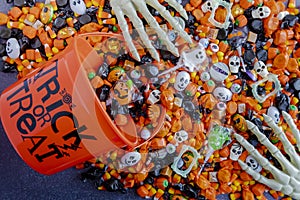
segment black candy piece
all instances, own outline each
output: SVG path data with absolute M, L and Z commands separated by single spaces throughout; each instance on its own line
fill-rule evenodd
M 5 47 L 5 45 L 0 44 L 0 56 L 4 56 L 6 52 Z
M 103 185 L 106 189 L 106 190 L 111 192 L 115 191 L 119 191 L 124 190 L 124 185 L 117 179 L 112 177 L 112 178 L 109 179 L 103 183 Z
M 81 15 L 79 18 L 79 20 L 80 24 L 84 25 L 90 23 L 92 19 L 91 18 L 88 14 L 83 14 L 85 15 Z
M 141 63 L 143 64 L 147 63 L 151 63 L 153 60 L 153 58 L 148 54 L 144 55 L 141 59 Z
M 13 0 L 6 0 L 7 4 L 9 4 L 13 2 Z
M 28 37 L 24 36 L 22 38 L 18 40 L 18 42 L 20 46 L 20 50 L 23 52 L 26 50 L 30 43 L 30 39 Z
M 67 24 L 65 20 L 65 19 L 62 18 L 62 17 L 58 17 L 54 20 L 53 25 L 56 29 L 60 29 L 66 26 Z
M 253 61 L 254 63 L 255 58 L 255 54 L 253 50 L 251 49 L 249 49 L 245 51 L 243 56 L 244 60 L 244 62 L 248 65 L 252 65 Z
M 91 167 L 91 168 L 81 174 L 81 180 L 85 181 L 87 179 L 92 180 L 99 179 L 103 176 L 104 172 L 104 171 L 99 168 L 93 167 Z
M 21 7 L 23 7 L 25 2 L 23 1 L 25 0 L 14 0 L 14 6 Z
M 247 24 L 249 24 L 249 28 L 252 32 L 257 33 L 259 33 L 263 31 L 263 22 L 260 20 L 256 19 L 254 20 L 249 23 Z
M 3 64 L 0 63 L 0 71 L 3 72 L 12 72 L 16 71 L 15 65 L 11 65 L 5 62 L 3 63 L 2 61 Z
M 57 6 L 59 7 L 63 7 L 67 5 L 68 1 L 69 0 L 56 0 Z
M 250 135 L 249 139 L 248 137 L 248 142 L 254 147 L 256 147 L 259 143 L 259 142 L 256 136 L 254 135 Z
M 228 29 L 220 28 L 222 29 L 219 29 L 217 37 L 218 40 L 225 40 L 227 38 L 228 34 Z
M 96 89 L 96 93 L 100 101 L 106 101 L 108 99 L 110 88 L 108 85 L 105 85 L 101 86 L 102 87 Z
M 12 33 L 11 29 L 6 28 L 8 27 L 2 27 L 4 28 L 0 29 L 0 38 L 7 39 L 9 39 L 11 37 L 11 33 Z
M 21 30 L 14 28 L 12 29 L 11 30 L 11 37 L 18 39 L 22 38 L 23 36 L 22 30 Z
M 260 49 L 260 50 L 256 52 L 256 56 L 259 61 L 261 61 L 266 62 L 268 58 L 268 52 L 266 50 L 262 49 Z
M 281 95 L 276 96 L 275 101 L 275 105 L 280 112 L 282 111 L 286 111 L 287 112 L 289 108 L 290 104 L 290 102 L 289 104 L 290 100 L 288 96 L 289 95 L 287 95 L 283 93 L 279 94 Z
M 23 0 L 25 1 L 25 5 L 30 6 L 28 7 L 33 7 L 36 1 L 34 0 Z
M 265 95 L 266 93 L 266 91 L 264 87 L 262 86 L 258 86 L 257 89 L 257 94 L 260 95 Z
M 289 15 L 286 15 L 283 19 L 281 24 L 281 28 L 287 28 L 292 27 L 297 23 L 299 18 L 297 16 L 288 14 Z
M 258 118 L 254 117 L 256 118 L 251 119 L 251 122 L 255 124 L 262 133 L 263 131 L 262 125 L 263 125 L 262 121 Z
M 33 38 L 30 42 L 30 44 L 31 48 L 36 49 L 37 49 L 41 47 L 41 43 L 38 37 Z
M 106 79 L 108 77 L 109 71 L 109 67 L 107 63 L 105 61 L 104 63 L 100 65 L 97 71 L 97 75 L 104 79 Z
M 185 184 L 183 188 L 183 190 L 184 194 L 190 197 L 191 198 L 196 198 L 198 196 L 197 193 L 196 189 L 191 185 L 189 184 Z
M 300 78 L 292 78 L 289 82 L 289 84 L 290 88 L 291 88 L 296 91 L 300 91 Z

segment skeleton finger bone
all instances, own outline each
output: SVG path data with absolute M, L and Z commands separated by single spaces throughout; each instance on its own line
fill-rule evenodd
M 253 124 L 253 123 L 249 121 L 245 121 L 247 122 L 247 126 L 251 132 L 255 134 L 260 142 L 262 144 L 267 147 L 267 148 L 271 153 L 278 161 L 281 165 L 283 169 L 283 171 L 290 175 L 295 175 L 296 173 L 298 177 L 299 175 L 299 170 L 296 168 L 291 164 L 289 162 L 283 155 L 277 147 L 271 143 L 265 135 L 259 131 L 258 127 Z
M 256 172 L 250 167 L 242 161 L 240 160 L 238 160 L 238 162 L 243 170 L 245 171 L 255 179 L 253 180 L 255 180 L 265 185 L 266 185 L 274 190 L 279 191 L 284 191 L 285 194 L 289 195 L 293 193 L 293 189 L 292 187 L 288 185 L 284 185 L 279 183 L 275 180 L 271 179 L 269 179 Z
M 147 22 L 150 26 L 150 27 L 154 28 L 157 33 L 159 38 L 161 38 L 163 42 L 171 53 L 176 56 L 179 56 L 179 53 L 177 49 L 173 43 L 169 40 L 166 38 L 168 38 L 167 34 L 162 30 L 157 22 L 153 16 L 152 16 L 147 7 L 146 4 L 142 3 L 144 2 L 140 0 L 132 0 L 134 4 L 138 10 L 144 17 Z M 165 37 L 166 39 L 164 39 Z
M 255 134 L 260 142 L 267 147 L 267 148 L 272 154 L 279 162 L 284 170 L 282 172 L 269 163 L 267 159 L 262 156 L 252 145 L 239 134 L 234 134 L 234 136 L 239 143 L 247 150 L 260 165 L 267 170 L 273 175 L 274 179 L 269 179 L 263 176 L 257 172 L 247 163 L 247 164 L 240 160 L 238 161 L 242 169 L 252 176 L 255 180 L 266 185 L 272 189 L 279 191 L 296 199 L 300 199 L 300 168 L 298 164 L 300 157 L 296 152 L 294 147 L 288 140 L 285 134 L 281 128 L 276 125 L 273 119 L 269 116 L 263 115 L 265 121 L 279 138 L 283 145 L 285 151 L 289 156 L 291 161 L 284 157 L 280 150 L 276 146 L 272 144 L 264 134 L 259 131 L 258 127 L 251 122 L 247 121 L 247 125 L 250 131 Z M 300 134 L 296 126 L 291 116 L 283 111 L 282 114 L 294 135 Z M 297 142 L 297 146 L 299 146 L 299 136 L 296 138 Z
M 165 0 L 166 2 L 178 12 L 179 12 L 181 16 L 185 18 L 187 20 L 188 20 L 188 16 L 185 9 L 175 0 Z
M 175 30 L 179 33 L 180 36 L 184 38 L 184 39 L 190 43 L 192 43 L 192 41 L 188 34 L 181 28 L 179 22 L 171 16 L 171 14 L 167 11 L 165 7 L 160 4 L 159 3 L 158 1 L 154 0 L 145 0 L 147 4 L 156 9 L 160 14 L 160 15 L 168 21 L 174 29 Z
M 289 141 L 281 128 L 278 127 L 272 119 L 272 118 L 266 115 L 263 115 L 265 121 L 274 131 L 274 133 L 278 136 L 282 143 L 285 151 L 289 156 L 291 160 L 291 163 L 298 169 L 300 169 L 300 158 L 298 154 L 296 153 L 295 149 Z M 287 120 L 291 123 L 292 123 L 291 120 Z
M 286 174 L 282 172 L 275 167 L 265 158 L 246 140 L 240 135 L 236 134 L 234 134 L 235 137 L 238 142 L 255 158 L 260 165 L 271 173 L 278 182 L 284 185 L 290 184 L 289 183 L 291 178 Z
M 150 53 L 153 58 L 158 61 L 160 60 L 159 57 L 159 56 L 156 50 L 152 45 L 149 39 L 148 38 L 147 34 L 144 29 L 143 23 L 139 17 L 138 16 L 136 12 L 131 12 L 135 9 L 132 3 L 128 4 L 126 5 L 128 6 L 124 6 L 123 10 L 124 14 L 130 18 L 132 22 L 133 25 L 137 31 L 140 37 L 141 39 L 142 37 L 142 41 Z
M 124 14 L 121 8 L 119 7 L 118 2 L 117 0 L 111 0 L 110 3 L 110 4 L 114 11 L 119 23 L 119 25 L 121 29 L 125 40 L 129 49 L 132 54 L 133 57 L 138 61 L 140 61 L 140 57 L 138 52 L 133 43 L 132 39 L 128 30 L 128 27 L 127 22 L 124 17 Z M 126 0 L 125 5 L 130 3 L 131 2 L 127 1 Z
M 296 140 L 297 144 L 296 144 L 299 151 L 300 151 L 300 133 L 295 124 L 293 119 L 289 114 L 284 111 L 283 110 L 282 114 L 287 123 L 291 130 Z M 300 166 L 299 167 L 300 169 Z

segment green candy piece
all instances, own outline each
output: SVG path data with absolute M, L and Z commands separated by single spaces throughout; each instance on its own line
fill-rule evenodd
M 219 125 L 215 124 L 210 131 L 208 137 L 208 145 L 214 149 L 214 150 L 218 150 L 222 148 L 225 142 L 229 140 L 230 138 L 230 129 Z

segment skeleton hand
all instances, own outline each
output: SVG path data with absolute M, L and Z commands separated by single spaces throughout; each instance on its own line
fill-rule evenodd
M 275 167 L 265 158 L 247 141 L 240 135 L 236 134 L 234 135 L 238 142 L 245 147 L 250 154 L 254 157 L 261 166 L 267 170 L 273 175 L 274 179 L 269 179 L 256 172 L 252 169 L 246 164 L 240 160 L 238 161 L 241 167 L 257 181 L 268 186 L 269 187 L 274 190 L 279 191 L 296 199 L 300 199 L 300 156 L 296 153 L 295 149 L 292 145 L 288 140 L 282 129 L 278 127 L 272 119 L 272 118 L 266 115 L 263 115 L 265 121 L 272 129 L 281 141 L 283 145 L 285 151 L 288 155 L 290 157 L 290 161 L 286 158 L 276 146 L 272 144 L 264 134 L 259 131 L 258 127 L 251 122 L 247 121 L 248 128 L 255 134 L 260 142 L 267 147 L 267 148 L 271 153 L 279 162 L 282 167 L 283 171 L 279 170 Z M 283 116 L 291 130 L 297 142 L 297 147 L 300 151 L 300 138 L 299 131 L 296 126 L 291 116 L 283 111 Z
M 158 35 L 163 41 L 169 51 L 178 57 L 179 54 L 177 49 L 171 41 L 167 39 L 168 37 L 166 33 L 162 30 L 154 17 L 152 16 L 147 7 L 147 4 L 158 10 L 162 17 L 166 19 L 174 29 L 178 32 L 180 36 L 190 43 L 192 42 L 190 37 L 188 35 L 180 26 L 178 21 L 172 17 L 165 7 L 160 4 L 157 0 L 110 0 L 110 4 L 115 13 L 127 44 L 133 56 L 136 60 L 140 61 L 140 58 L 138 52 L 133 43 L 131 37 L 129 33 L 127 22 L 124 17 L 124 15 L 128 16 L 132 22 L 144 44 L 149 51 L 152 57 L 159 61 L 159 56 L 156 50 L 152 45 L 144 29 L 142 21 L 138 16 L 135 10 L 139 11 L 143 16 L 147 22 L 151 27 L 155 29 Z M 165 0 L 169 5 L 173 7 L 186 19 L 188 18 L 187 14 L 181 5 L 174 0 Z

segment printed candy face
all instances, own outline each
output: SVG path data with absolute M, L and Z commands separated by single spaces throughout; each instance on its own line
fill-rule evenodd
M 114 97 L 118 102 L 121 105 L 127 105 L 125 104 L 131 103 L 130 102 L 132 98 L 131 91 L 129 85 L 131 84 L 128 82 L 120 81 L 118 82 L 117 82 L 115 86 L 113 91 L 114 95 Z
M 188 133 L 186 131 L 182 130 L 181 130 L 177 132 L 176 132 L 174 136 L 175 139 L 177 143 L 181 143 L 187 140 L 188 138 Z
M 263 7 L 259 7 L 252 11 L 252 16 L 255 20 L 257 18 L 262 19 L 267 18 L 271 13 L 271 12 L 270 8 L 266 6 L 261 6 Z
M 174 82 L 174 87 L 177 91 L 181 91 L 185 90 L 185 89 L 190 82 L 190 74 L 188 72 L 182 71 L 178 73 L 176 77 L 175 84 Z
M 230 154 L 230 159 L 234 161 L 237 161 L 238 159 L 241 155 L 243 151 L 243 147 L 238 143 L 233 143 L 232 147 L 231 145 Z
M 279 111 L 276 107 L 272 106 L 270 107 L 269 107 L 267 111 L 267 115 L 271 117 L 274 121 L 277 125 L 278 124 L 280 120 L 280 115 Z
M 237 56 L 233 56 L 229 58 L 229 66 L 231 73 L 238 73 L 240 66 L 240 58 Z
M 161 92 L 158 90 L 155 90 L 151 91 L 151 92 L 147 100 L 150 104 L 154 104 L 158 102 L 160 100 L 160 96 Z
M 267 67 L 264 63 L 265 62 L 259 61 L 254 64 L 254 69 L 258 75 L 259 75 L 264 78 L 265 77 L 269 74 Z
M 121 159 L 122 164 L 124 164 L 126 166 L 132 166 L 138 163 L 141 158 L 141 154 L 137 152 L 128 152 L 130 153 L 126 153 Z
M 249 155 L 246 159 L 246 164 L 255 171 L 259 173 L 262 169 L 261 165 L 252 157 L 254 156 Z
M 86 10 L 86 6 L 83 0 L 70 0 L 70 7 L 73 12 L 77 14 L 81 15 L 85 14 Z
M 15 38 L 11 38 L 7 40 L 6 45 L 6 49 L 7 55 L 11 58 L 15 59 L 19 57 L 20 53 L 20 47 L 18 42 Z
M 232 97 L 232 92 L 228 89 L 224 87 L 217 87 L 213 92 L 213 94 L 218 100 L 223 101 L 230 101 Z

